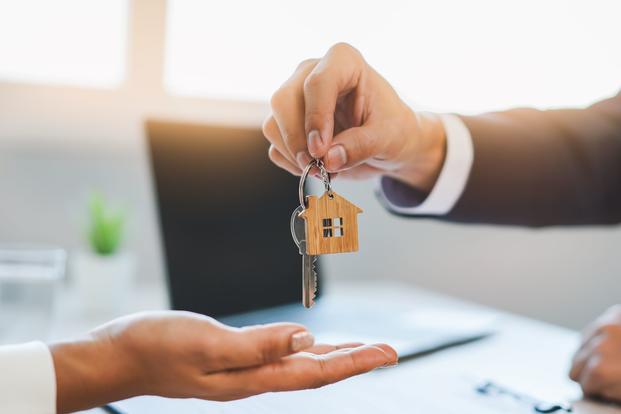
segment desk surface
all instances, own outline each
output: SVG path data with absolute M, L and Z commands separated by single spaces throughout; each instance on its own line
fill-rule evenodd
M 498 333 L 486 339 L 410 360 L 404 361 L 394 368 L 383 369 L 317 390 L 263 395 L 232 403 L 215 403 L 192 400 L 177 401 L 146 397 L 126 403 L 126 408 L 139 404 L 147 412 L 182 412 L 190 408 L 196 412 L 239 413 L 243 412 L 268 413 L 280 412 L 315 413 L 321 410 L 331 412 L 338 403 L 340 413 L 360 413 L 360 405 L 365 407 L 364 412 L 399 412 L 490 413 L 532 412 L 506 399 L 478 396 L 474 388 L 481 380 L 490 380 L 516 391 L 544 400 L 574 401 L 574 413 L 621 413 L 620 408 L 580 400 L 580 388 L 567 378 L 571 356 L 578 343 L 578 336 L 575 332 L 548 324 L 482 307 L 430 292 L 401 285 L 372 284 L 331 286 L 329 294 L 407 303 L 415 310 L 444 309 L 452 312 L 459 311 L 496 316 Z M 99 323 L 105 316 L 84 316 L 77 312 L 75 300 L 70 294 L 65 294 L 62 306 L 57 309 L 50 335 L 52 339 L 79 333 Z M 164 308 L 166 302 L 160 286 L 148 286 L 135 290 L 140 292 L 129 311 Z M 153 403 L 154 411 L 145 409 Z M 10 338 L 1 337 L 3 343 Z
M 483 380 L 491 380 L 515 391 L 548 401 L 572 401 L 575 413 L 621 413 L 619 408 L 580 400 L 580 388 L 567 377 L 572 354 L 578 343 L 578 336 L 575 332 L 548 324 L 482 307 L 430 292 L 401 285 L 359 284 L 355 286 L 340 284 L 329 289 L 329 294 L 407 303 L 414 309 L 423 311 L 445 309 L 449 312 L 469 312 L 496 316 L 499 333 L 486 339 L 403 362 L 397 367 L 380 370 L 317 390 L 263 395 L 232 403 L 217 403 L 189 400 L 181 402 L 151 397 L 143 397 L 126 403 L 125 408 L 136 406 L 149 412 L 167 412 L 184 411 L 202 413 L 263 413 L 288 412 L 302 413 L 333 412 L 336 406 L 340 413 L 415 412 L 470 413 L 522 413 L 533 412 L 528 408 L 511 400 L 480 396 L 473 389 Z

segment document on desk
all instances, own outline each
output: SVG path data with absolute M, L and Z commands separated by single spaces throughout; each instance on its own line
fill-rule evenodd
M 141 397 L 117 403 L 115 407 L 127 414 L 180 412 L 192 414 L 219 413 L 223 414 L 238 413 L 270 414 L 279 413 L 314 414 L 321 412 L 334 412 L 338 409 L 339 414 L 390 413 L 496 414 L 522 414 L 533 413 L 532 407 L 510 398 L 499 398 L 482 395 L 476 392 L 477 379 L 467 375 L 446 372 L 433 374 L 423 372 L 413 375 L 411 370 L 403 370 L 399 374 L 400 367 L 377 370 L 369 374 L 316 390 L 266 394 L 242 400 L 224 403 L 195 400 L 175 400 L 156 397 Z M 620 408 L 584 401 L 573 402 L 573 414 L 621 414 Z

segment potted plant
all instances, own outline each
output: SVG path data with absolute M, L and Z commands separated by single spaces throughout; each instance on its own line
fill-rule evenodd
M 122 242 L 124 237 L 125 221 L 125 213 L 121 210 L 110 207 L 102 195 L 94 192 L 89 199 L 88 249 L 79 251 L 74 259 L 74 275 L 76 279 L 77 290 L 85 310 L 91 313 L 121 314 L 125 305 L 127 294 L 131 287 L 134 269 L 133 259 L 128 253 L 121 251 Z

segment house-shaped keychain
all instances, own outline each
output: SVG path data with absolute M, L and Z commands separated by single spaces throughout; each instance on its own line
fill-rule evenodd
M 308 255 L 315 255 L 350 252 L 358 251 L 358 231 L 357 216 L 362 210 L 344 198 L 332 191 L 327 191 L 321 196 L 306 196 L 306 208 L 298 215 L 305 220 L 306 232 L 306 250 Z

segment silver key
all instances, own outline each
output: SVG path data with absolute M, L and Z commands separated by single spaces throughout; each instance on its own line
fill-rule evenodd
M 317 256 L 306 254 L 306 238 L 305 221 L 299 215 L 304 209 L 301 205 L 294 210 L 291 219 L 291 231 L 292 237 L 299 249 L 299 252 L 302 257 L 302 300 L 304 307 L 309 308 L 313 306 L 317 288 L 317 275 L 315 267 Z

